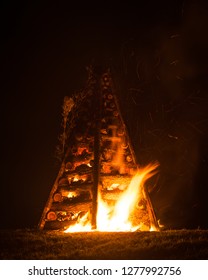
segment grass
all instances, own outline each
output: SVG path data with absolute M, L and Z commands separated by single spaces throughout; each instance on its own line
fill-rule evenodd
M 142 259 L 146 260 L 157 259 L 171 259 L 173 260 L 178 259 L 197 260 L 208 259 L 208 230 L 175 230 L 159 232 L 135 232 L 131 233 L 123 232 L 116 233 L 108 232 L 66 233 L 58 231 L 40 231 L 28 229 L 21 230 L 0 230 L 0 259 L 18 259 L 22 260 L 31 259 L 35 260 L 42 259 L 75 259 L 90 259 L 101 260 L 107 259 L 112 260 L 127 259 L 131 260 L 136 259 Z

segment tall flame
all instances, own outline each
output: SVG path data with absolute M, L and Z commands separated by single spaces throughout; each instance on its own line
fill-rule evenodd
M 123 192 L 114 206 L 110 206 L 103 200 L 100 191 L 98 197 L 97 225 L 97 231 L 134 231 L 138 229 L 142 226 L 142 221 L 138 221 L 137 226 L 133 225 L 130 217 L 132 213 L 143 196 L 143 190 L 145 181 L 151 177 L 156 173 L 157 163 L 153 164 L 150 164 L 143 168 L 137 170 L 136 174 L 135 174 L 126 190 Z M 91 226 L 89 218 L 89 212 L 84 216 L 83 216 L 77 224 L 68 228 L 65 232 L 91 231 Z M 150 224 L 150 231 L 154 226 Z

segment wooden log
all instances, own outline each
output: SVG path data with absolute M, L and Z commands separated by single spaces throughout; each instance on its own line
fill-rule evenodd
M 52 221 L 56 220 L 57 218 L 56 212 L 54 211 L 49 211 L 46 216 L 46 219 Z
M 63 192 L 61 191 L 79 191 L 77 192 L 86 191 L 91 191 L 92 187 L 92 183 L 82 183 L 84 184 L 79 183 L 77 184 L 72 184 L 67 187 L 58 187 L 57 191 L 61 193 Z
M 82 164 L 80 165 L 75 168 L 75 172 L 77 172 L 79 174 L 84 174 L 88 173 L 92 171 L 92 167 L 87 165 L 88 164 Z
M 65 171 L 69 171 L 74 170 L 74 166 L 72 162 L 66 162 L 65 167 Z
M 125 175 L 119 175 L 111 176 L 113 175 L 105 176 L 101 175 L 101 178 L 100 178 L 102 182 L 102 189 L 107 189 L 105 190 L 109 189 L 112 184 L 117 184 L 118 186 L 118 190 L 119 188 L 119 187 L 124 189 L 125 188 L 130 184 L 132 177 L 133 176 Z
M 79 175 L 77 176 L 87 175 L 92 176 L 92 167 L 86 166 L 88 167 L 84 169 L 84 167 L 80 172 L 79 168 L 75 170 L 66 172 L 65 173 L 67 177 L 73 177 Z
M 61 186 L 65 186 L 69 185 L 69 183 L 67 177 L 61 177 L 58 181 L 58 185 Z
M 66 204 L 62 203 L 56 204 L 52 204 L 51 209 L 51 211 L 61 211 L 72 212 L 87 211 L 87 212 L 91 209 L 92 205 L 92 202 L 90 201 L 82 201 L 84 202 L 80 202 L 75 204 Z
M 55 194 L 54 192 L 53 199 L 54 202 L 59 202 L 63 201 L 63 198 L 61 193 L 60 192 L 56 192 Z

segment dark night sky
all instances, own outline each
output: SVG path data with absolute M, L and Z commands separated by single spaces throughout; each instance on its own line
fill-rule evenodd
M 158 218 L 169 228 L 207 228 L 208 192 L 207 174 L 208 169 L 207 126 L 208 116 L 207 73 L 208 57 L 207 53 L 208 43 L 208 8 L 204 1 L 149 1 L 145 0 L 133 5 L 128 1 L 116 5 L 106 1 L 94 5 L 90 1 L 84 4 L 78 3 L 76 7 L 71 4 L 66 5 L 49 1 L 42 4 L 10 4 L 9 0 L 2 8 L 1 36 L 3 49 L 2 53 L 1 112 L 2 127 L 1 132 L 2 147 L 1 206 L 1 228 L 10 228 L 33 227 L 37 225 L 50 190 L 57 173 L 59 166 L 54 157 L 55 149 L 61 126 L 61 109 L 63 97 L 71 94 L 83 87 L 86 77 L 85 67 L 91 63 L 109 65 L 113 71 L 121 107 L 140 165 L 155 160 L 160 161 L 160 174 L 158 178 L 158 187 L 151 194 Z

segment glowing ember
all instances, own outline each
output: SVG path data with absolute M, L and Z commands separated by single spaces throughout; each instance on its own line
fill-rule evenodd
M 158 165 L 157 163 L 155 164 L 149 165 L 142 169 L 138 169 L 127 188 L 120 196 L 115 205 L 108 205 L 102 198 L 101 193 L 99 193 L 98 198 L 97 224 L 97 231 L 134 231 L 139 229 L 143 227 L 143 222 L 138 220 L 136 224 L 131 220 L 131 216 L 140 201 L 142 200 L 143 196 L 144 185 L 145 181 L 151 177 L 156 173 L 156 169 Z M 89 213 L 88 213 L 82 217 L 77 224 L 68 228 L 65 232 L 72 232 L 91 231 L 91 225 L 89 217 L 90 217 Z M 153 231 L 157 229 L 150 222 L 149 231 Z
M 74 182 L 78 182 L 79 180 L 79 176 L 74 176 L 73 179 Z
M 68 193 L 67 196 L 68 198 L 72 198 L 77 196 L 77 193 L 74 191 L 72 191 Z

